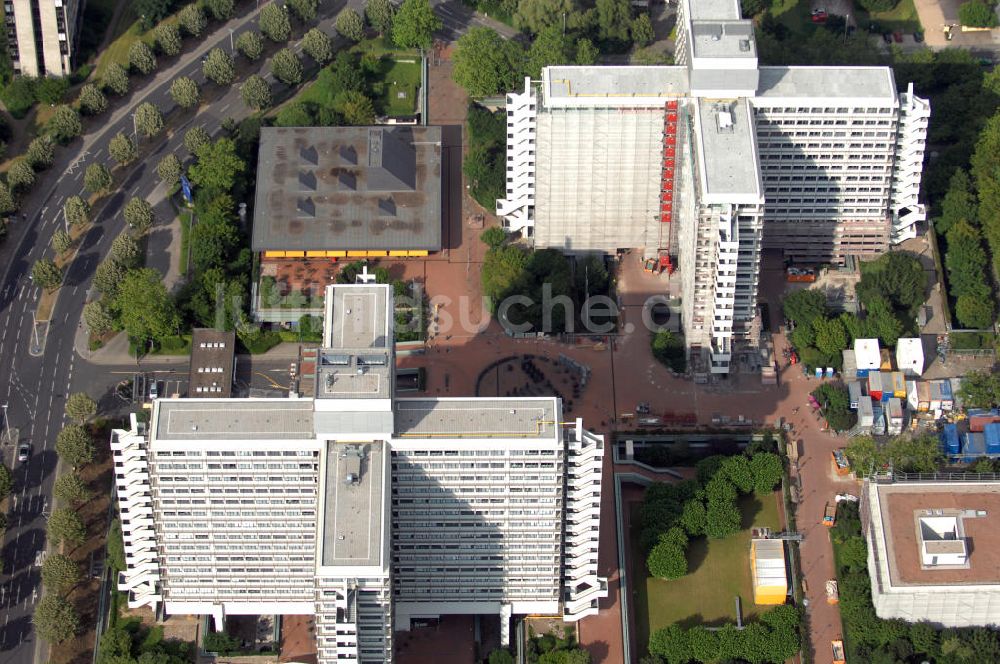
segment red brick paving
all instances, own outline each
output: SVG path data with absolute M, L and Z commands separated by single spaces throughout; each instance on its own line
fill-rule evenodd
M 447 657 L 447 664 L 476 664 L 474 636 L 474 616 L 451 615 L 442 617 L 436 625 L 413 629 L 408 632 L 396 632 L 394 636 L 395 642 L 396 664 L 439 664 L 443 655 Z
M 280 653 L 279 662 L 294 662 L 304 664 L 314 664 L 317 660 L 316 645 L 314 629 L 314 616 L 290 615 L 282 617 Z

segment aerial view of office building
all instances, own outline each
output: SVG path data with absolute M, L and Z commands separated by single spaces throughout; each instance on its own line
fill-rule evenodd
M 608 586 L 597 570 L 603 438 L 584 429 L 582 420 L 564 421 L 558 398 L 396 398 L 391 287 L 385 284 L 331 285 L 326 289 L 323 343 L 317 357 L 314 393 L 286 399 L 157 399 L 147 429 L 114 430 L 112 438 L 127 568 L 118 581 L 130 607 L 151 606 L 172 614 L 212 615 L 218 629 L 226 615 L 286 614 L 315 616 L 319 662 L 392 662 L 392 631 L 409 629 L 413 620 L 453 614 L 497 615 L 503 642 L 508 642 L 511 615 L 560 615 L 569 621 L 595 614 Z
M 862 518 L 863 531 L 868 545 L 868 566 L 871 579 L 872 599 L 877 615 L 886 619 L 897 618 L 912 622 L 926 621 L 944 627 L 986 626 L 1000 624 L 1000 557 L 997 546 L 998 528 L 996 522 L 1000 513 L 1000 482 L 985 480 L 967 483 L 922 481 L 916 482 L 870 481 L 864 487 Z
M 10 0 L 4 3 L 7 46 L 13 68 L 16 73 L 26 76 L 40 77 L 49 76 L 68 76 L 73 70 L 73 61 L 83 15 L 84 3 L 77 0 L 58 0 L 52 3 L 41 0 Z
M 637 248 L 671 273 L 670 295 L 681 297 L 685 338 L 693 360 L 715 374 L 729 373 L 735 347 L 756 348 L 759 332 L 755 323 L 761 249 L 780 249 L 788 261 L 841 264 L 849 255 L 874 258 L 892 245 L 914 237 L 927 212 L 918 200 L 930 108 L 927 101 L 896 87 L 890 67 L 759 66 L 752 22 L 741 18 L 739 0 L 680 0 L 678 11 L 676 66 L 546 66 L 540 80 L 525 79 L 524 91 L 507 94 L 507 192 L 495 205 L 505 227 L 530 239 L 538 249 L 552 247 L 568 253 L 616 253 Z

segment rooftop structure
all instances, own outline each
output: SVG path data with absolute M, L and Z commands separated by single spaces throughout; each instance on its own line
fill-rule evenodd
M 197 328 L 192 331 L 192 346 L 190 362 L 188 394 L 193 398 L 202 396 L 227 398 L 232 396 L 233 378 L 235 367 L 235 333 L 203 328 Z
M 322 566 L 382 566 L 384 527 L 383 517 L 386 488 L 384 442 L 376 441 L 371 443 L 330 443 L 327 448 L 324 520 L 322 526 Z
M 900 618 L 913 622 L 922 620 L 948 627 L 997 624 L 1000 619 L 1000 506 L 1000 482 L 949 483 L 921 482 L 891 482 L 879 480 L 865 484 L 862 509 L 864 530 L 869 548 L 869 569 L 872 581 L 873 604 L 881 618 Z
M 896 357 L 896 365 L 899 370 L 909 376 L 919 376 L 923 373 L 924 367 L 924 353 L 921 338 L 901 338 L 897 340 Z
M 785 561 L 784 542 L 779 539 L 752 539 L 751 544 L 751 565 L 754 599 L 754 604 L 763 605 L 783 604 L 787 601 L 788 585 Z
M 160 405 L 152 422 L 153 434 L 160 441 L 196 441 L 206 439 L 240 441 L 286 439 L 304 439 L 313 437 L 313 406 L 307 401 L 271 400 L 187 399 L 180 400 L 162 399 L 157 401 Z
M 746 99 L 733 102 L 699 100 L 697 122 L 699 127 L 698 136 L 699 163 L 703 164 L 701 188 L 703 200 L 708 203 L 725 200 L 753 203 L 763 203 L 762 191 L 751 110 Z
M 442 220 L 441 167 L 441 127 L 394 127 L 263 127 L 261 134 L 252 239 L 253 250 L 264 252 L 265 257 L 325 257 L 328 251 L 436 251 L 441 249 Z
M 878 339 L 856 339 L 854 342 L 854 353 L 856 368 L 860 375 L 866 375 L 867 372 L 873 370 L 879 370 L 881 363 L 881 358 Z

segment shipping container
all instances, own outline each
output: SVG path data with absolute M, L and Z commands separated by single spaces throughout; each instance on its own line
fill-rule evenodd
M 1000 423 L 992 423 L 985 426 L 983 433 L 985 438 L 986 452 L 989 456 L 1000 455 Z
M 896 365 L 899 370 L 910 376 L 918 376 L 922 374 L 924 361 L 924 354 L 921 340 L 918 338 L 901 338 L 897 340 L 896 357 Z
M 893 396 L 899 398 L 906 398 L 906 388 L 904 376 L 902 372 L 896 371 L 891 374 L 892 388 Z
M 855 339 L 854 346 L 855 366 L 859 376 L 867 375 L 868 372 L 879 369 L 880 359 L 879 347 L 877 339 Z
M 893 397 L 888 400 L 886 411 L 887 433 L 890 435 L 896 435 L 901 434 L 904 422 L 902 403 L 899 398 Z
M 961 395 L 961 389 L 963 378 L 961 377 L 954 377 L 949 379 L 952 389 L 952 393 L 954 404 L 954 408 L 957 410 L 962 408 L 964 404 Z
M 952 410 L 954 405 L 954 398 L 950 380 L 946 379 L 942 379 L 934 382 L 939 383 L 941 392 L 942 404 L 942 409 L 946 411 Z
M 946 424 L 943 429 L 939 437 L 941 441 L 943 450 L 946 455 L 953 456 L 960 454 L 960 440 L 956 424 Z
M 906 381 L 907 393 L 907 406 L 909 409 L 914 411 L 918 410 L 918 390 L 916 381 Z
M 854 353 L 854 351 L 850 349 L 845 349 L 842 353 L 842 374 L 845 380 L 851 380 L 858 377 L 858 371 Z
M 970 431 L 977 432 L 982 432 L 987 424 L 1000 421 L 1000 415 L 996 409 L 972 409 L 968 411 L 968 422 Z
M 928 383 L 929 393 L 929 410 L 942 410 L 942 397 L 940 385 L 937 381 L 932 381 Z
M 981 457 L 986 456 L 986 450 L 985 435 L 981 433 L 970 432 L 965 435 L 963 443 L 962 455 L 966 461 L 971 461 Z
M 862 396 L 859 401 L 858 410 L 858 425 L 865 428 L 869 428 L 873 426 L 874 419 L 872 398 L 869 396 Z
M 928 382 L 924 381 L 919 381 L 917 385 L 918 403 L 919 401 L 918 410 L 924 412 L 930 410 L 930 386 Z
M 852 409 L 858 409 L 858 402 L 862 395 L 861 383 L 855 380 L 847 383 L 849 395 L 849 407 Z
M 893 370 L 893 357 L 891 351 L 888 349 L 880 349 L 880 370 L 884 372 L 889 372 Z
M 873 370 L 868 373 L 868 394 L 872 399 L 874 401 L 882 401 L 883 384 L 881 371 L 877 370 Z

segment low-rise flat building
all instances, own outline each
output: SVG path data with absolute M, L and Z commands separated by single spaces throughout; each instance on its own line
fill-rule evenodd
M 205 397 L 228 398 L 232 396 L 235 365 L 235 332 L 203 328 L 197 328 L 192 331 L 191 353 L 188 390 L 188 397 Z
M 868 548 L 868 563 L 874 608 L 878 616 L 885 619 L 899 618 L 911 622 L 925 621 L 944 627 L 988 626 L 1000 623 L 1000 481 L 963 482 L 895 481 L 880 478 L 865 483 L 862 499 L 862 525 Z

